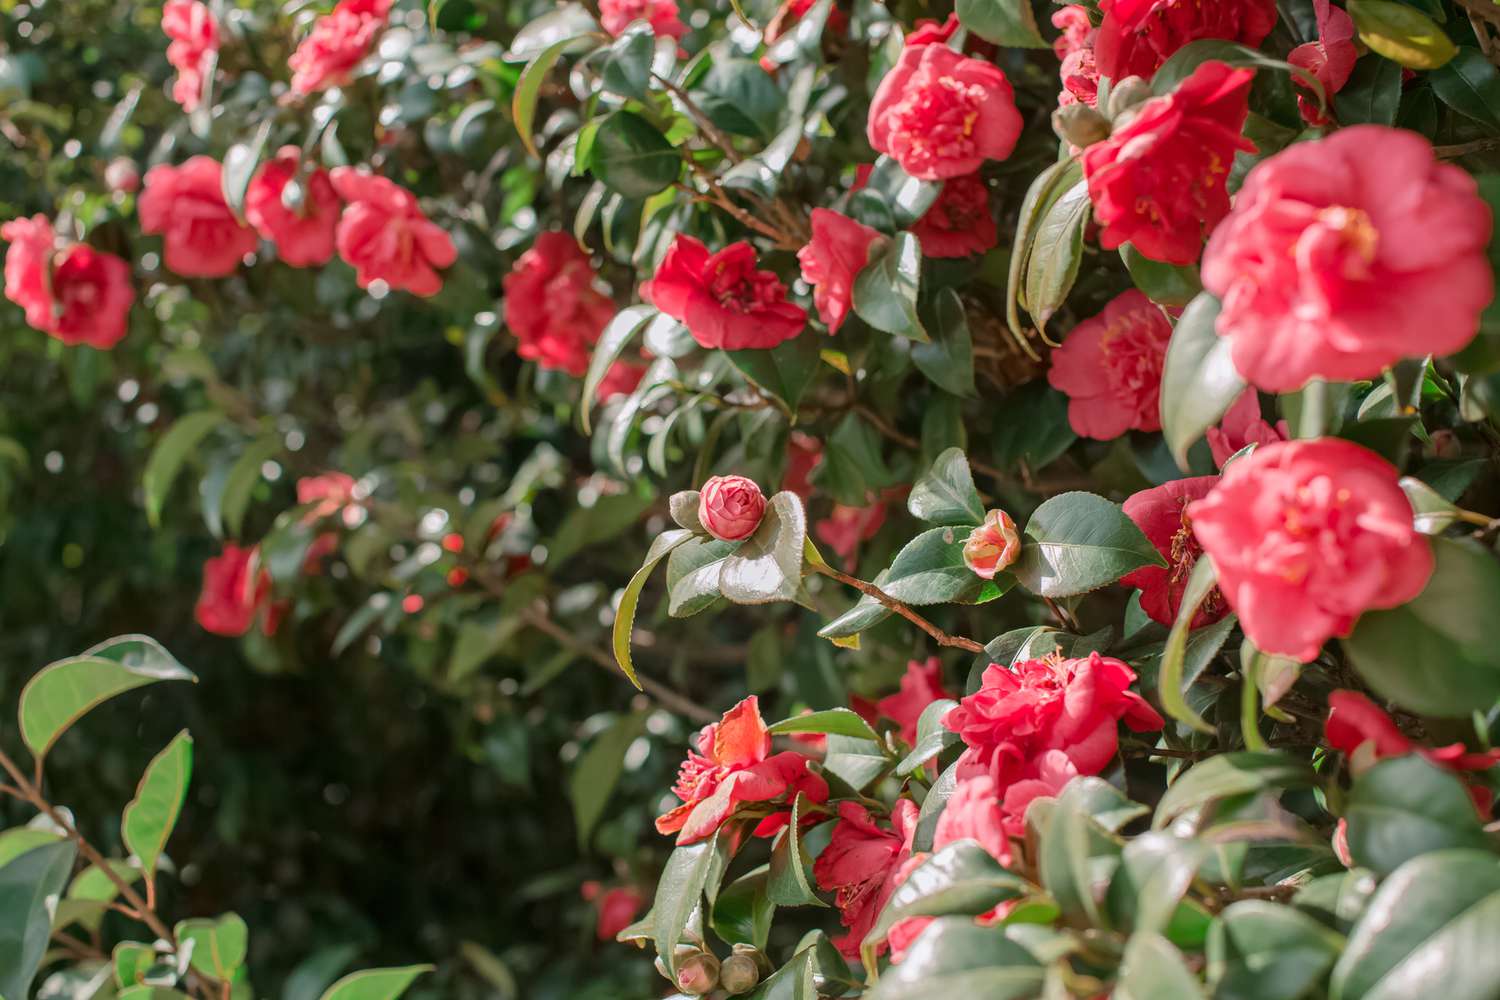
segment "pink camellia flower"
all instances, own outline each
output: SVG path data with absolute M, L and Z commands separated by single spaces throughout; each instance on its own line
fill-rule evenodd
M 172 97 L 188 112 L 195 111 L 202 102 L 205 80 L 215 60 L 220 43 L 218 24 L 208 6 L 200 0 L 167 0 L 162 9 L 161 29 L 171 40 L 167 50 L 168 61 L 177 71 L 177 78 L 173 86 Z
M 315 166 L 298 177 L 302 156 L 298 146 L 284 146 L 261 167 L 247 189 L 244 204 L 245 219 L 265 238 L 275 244 L 280 258 L 292 267 L 311 267 L 326 264 L 335 253 L 335 236 L 340 214 L 340 201 L 327 171 Z M 302 191 L 300 208 L 294 210 L 287 207 L 283 200 L 286 187 L 294 178 L 298 179 Z
M 1097 106 L 1099 75 L 1095 57 L 1095 42 L 1097 31 L 1092 24 L 1088 11 L 1080 5 L 1068 5 L 1052 14 L 1052 24 L 1063 33 L 1054 42 L 1054 51 L 1061 61 L 1060 76 L 1064 88 L 1059 97 L 1059 107 L 1081 102 L 1091 107 Z
M 1405 356 L 1447 355 L 1464 347 L 1476 333 L 1480 314 L 1493 298 L 1494 281 L 1485 251 L 1493 229 L 1490 210 L 1478 193 L 1475 179 L 1458 166 L 1437 161 L 1429 142 L 1413 131 L 1363 124 L 1338 130 L 1326 139 L 1296 144 L 1254 167 L 1237 196 L 1233 210 L 1210 239 L 1201 270 L 1205 287 L 1223 301 L 1216 331 L 1230 340 L 1234 365 L 1252 385 L 1275 393 L 1296 390 L 1314 378 L 1344 382 L 1371 377 Z
M 145 188 L 137 206 L 143 232 L 163 235 L 163 261 L 168 270 L 185 277 L 224 277 L 234 272 L 246 255 L 255 251 L 258 241 L 255 231 L 240 221 L 225 202 L 221 184 L 221 163 L 207 156 L 194 156 L 178 167 L 163 164 L 152 168 L 145 177 Z
M 1366 762 L 1417 752 L 1434 764 L 1458 772 L 1484 771 L 1500 763 L 1500 747 L 1481 752 L 1471 752 L 1461 742 L 1435 748 L 1419 747 L 1399 730 L 1393 720 L 1365 695 L 1354 690 L 1335 690 L 1328 696 L 1330 711 L 1325 724 L 1325 733 L 1329 746 L 1353 757 L 1364 744 L 1369 744 L 1372 759 Z
M 887 506 L 884 499 L 879 499 L 863 507 L 855 507 L 842 504 L 835 504 L 827 517 L 820 520 L 814 525 L 814 535 L 847 564 L 854 560 L 862 543 L 873 538 L 884 524 L 887 516 Z
M 880 699 L 875 706 L 877 715 L 894 721 L 899 725 L 901 739 L 912 747 L 917 742 L 917 724 L 924 709 L 933 702 L 954 696 L 943 686 L 941 661 L 935 656 L 923 661 L 913 660 L 909 661 L 898 692 Z
M 803 279 L 815 287 L 814 301 L 819 316 L 831 334 L 836 333 L 852 309 L 853 288 L 856 277 L 868 262 L 872 246 L 883 239 L 876 230 L 829 209 L 815 208 L 811 212 L 812 240 L 797 253 Z
M 813 488 L 809 477 L 822 459 L 823 444 L 817 438 L 802 431 L 793 430 L 789 436 L 787 451 L 787 460 L 782 482 L 781 489 L 797 494 L 805 503 L 812 494 Z
M 1260 650 L 1308 662 L 1330 637 L 1348 635 L 1359 615 L 1370 608 L 1393 608 L 1417 596 L 1432 575 L 1434 560 L 1429 540 L 1413 528 L 1411 506 L 1398 484 L 1398 471 L 1378 455 L 1356 444 L 1336 438 L 1269 443 L 1230 465 L 1211 494 L 1187 508 L 1194 533 L 1217 569 L 1220 588 L 1246 634 Z
M 821 889 L 835 892 L 835 902 L 847 933 L 833 942 L 842 954 L 850 958 L 858 956 L 861 944 L 900 881 L 900 869 L 911 857 L 918 810 L 914 802 L 905 798 L 897 800 L 891 815 L 891 829 L 879 826 L 865 807 L 849 800 L 839 804 L 839 820 L 828 845 L 814 862 L 813 875 Z
M 1014 563 L 1020 555 L 1021 542 L 1015 522 L 1007 512 L 997 509 L 988 511 L 982 524 L 971 531 L 963 547 L 963 556 L 966 566 L 979 577 L 988 580 Z
M 545 369 L 564 371 L 577 378 L 588 370 L 590 351 L 615 312 L 613 301 L 595 287 L 596 271 L 590 259 L 570 234 L 551 230 L 538 236 L 532 247 L 523 253 L 503 282 L 505 323 L 519 341 L 518 354 Z
M 214 634 L 230 637 L 241 636 L 249 630 L 260 612 L 268 607 L 271 585 L 269 573 L 259 565 L 258 549 L 227 543 L 219 556 L 211 558 L 204 563 L 202 589 L 195 607 L 195 617 L 200 627 Z M 266 635 L 274 634 L 279 615 L 268 615 L 261 623 Z
M 1322 85 L 1325 98 L 1329 100 L 1344 87 L 1352 73 L 1358 54 L 1354 41 L 1357 32 L 1351 16 L 1327 0 L 1313 0 L 1320 40 L 1297 46 L 1287 57 L 1288 63 L 1311 73 Z M 1298 101 L 1302 117 L 1311 125 L 1325 125 L 1330 121 L 1326 111 L 1320 109 L 1316 95 L 1299 78 L 1293 77 L 1299 88 Z
M 1255 49 L 1275 27 L 1278 14 L 1274 0 L 1100 0 L 1099 8 L 1103 15 L 1094 47 L 1100 73 L 1117 82 L 1129 76 L 1150 77 L 1172 55 L 1191 41 L 1210 38 L 1234 41 Z
M 368 288 L 373 281 L 383 281 L 393 290 L 406 290 L 420 296 L 434 296 L 442 287 L 442 278 L 437 272 L 452 265 L 458 256 L 450 235 L 429 220 L 411 193 L 390 180 L 361 169 L 339 167 L 330 173 L 335 190 L 348 204 L 339 223 L 336 238 L 339 255 L 356 270 L 359 287 Z
M 706 481 L 701 489 L 698 513 L 700 522 L 711 535 L 723 541 L 738 541 L 750 537 L 760 525 L 766 509 L 766 498 L 756 483 L 742 476 L 715 476 Z
M 1010 838 L 1014 824 L 1008 823 L 1002 807 L 1002 791 L 989 774 L 976 774 L 959 782 L 941 812 L 934 834 L 933 846 L 935 851 L 960 840 L 972 840 L 1004 865 L 1011 863 Z M 1065 764 L 1067 757 L 1059 755 Z
M 1086 658 L 1064 659 L 1057 655 L 1026 661 L 1009 668 L 992 663 L 984 672 L 980 689 L 946 714 L 942 725 L 960 736 L 967 746 L 960 759 L 960 778 L 987 773 L 1000 789 L 1037 775 L 1039 758 L 1047 751 L 1061 751 L 1081 775 L 1099 774 L 1119 749 L 1116 723 L 1123 720 L 1132 731 L 1153 731 L 1165 725 L 1159 713 L 1128 687 L 1137 676 L 1124 662 L 1095 653 Z
M 1286 420 L 1280 420 L 1273 426 L 1262 418 L 1258 395 L 1254 389 L 1247 389 L 1226 412 L 1218 427 L 1211 428 L 1205 433 L 1215 464 L 1221 468 L 1237 452 L 1251 444 L 1261 445 L 1289 439 L 1290 435 Z
M 606 889 L 597 881 L 589 880 L 580 885 L 580 894 L 584 900 L 593 903 L 597 913 L 596 936 L 599 941 L 612 941 L 622 931 L 631 925 L 645 902 L 643 894 L 635 886 L 617 886 Z
M 1081 158 L 1097 220 L 1101 223 L 1100 247 L 1114 250 L 1128 241 L 1147 258 L 1185 266 L 1198 261 L 1204 238 L 1231 209 L 1226 180 L 1236 150 L 1253 151 L 1256 147 L 1241 135 L 1248 112 L 1248 95 L 1254 72 L 1215 61 L 1202 64 L 1170 94 L 1143 103 L 1123 126 L 1117 126 L 1109 138 L 1088 147 Z
M 331 13 L 317 19 L 312 30 L 289 59 L 288 64 L 294 73 L 290 86 L 296 94 L 307 96 L 332 86 L 341 86 L 349 81 L 352 71 L 367 55 L 375 38 L 386 25 L 393 0 L 339 0 Z
M 949 179 L 930 208 L 911 228 L 911 232 L 918 238 L 924 258 L 958 258 L 987 252 L 998 243 L 998 230 L 990 208 L 989 190 L 978 173 Z
M 937 180 L 971 174 L 987 160 L 1004 160 L 1011 154 L 1022 129 L 1022 119 L 1015 105 L 1013 89 L 1002 71 L 992 64 L 960 55 L 941 43 L 905 47 L 895 67 L 882 80 L 872 100 L 868 122 L 868 140 L 877 151 L 893 156 L 911 176 L 925 180 Z
M 316 520 L 333 516 L 354 502 L 354 492 L 356 484 L 355 478 L 343 472 L 333 471 L 313 476 L 299 478 L 296 484 L 296 493 L 299 506 L 316 505 L 307 515 L 310 519 Z
M 110 349 L 124 337 L 128 328 L 128 315 L 135 298 L 129 265 L 123 259 L 78 242 L 59 249 L 51 223 L 44 215 L 15 219 L 0 226 L 0 238 L 10 242 L 4 266 L 5 296 L 25 310 L 26 323 L 68 345 L 84 344 L 99 349 Z
M 639 21 L 647 22 L 655 36 L 679 39 L 688 32 L 688 27 L 679 19 L 679 7 L 676 0 L 600 0 L 599 8 L 602 27 L 612 35 L 618 36 L 632 23 Z
M 729 710 L 718 723 L 706 725 L 696 739 L 697 752 L 690 750 L 680 769 L 673 791 L 683 802 L 656 819 L 656 829 L 663 834 L 678 833 L 677 844 L 690 844 L 710 837 L 734 812 L 740 803 L 760 803 L 804 793 L 814 802 L 826 801 L 829 790 L 821 778 L 806 770 L 807 758 L 794 750 L 770 755 L 771 737 L 758 711 L 758 699 L 752 695 Z
M 1218 476 L 1203 476 L 1171 481 L 1132 495 L 1123 505 L 1123 511 L 1136 525 L 1168 563 L 1168 567 L 1148 566 L 1135 570 L 1119 580 L 1122 585 L 1139 589 L 1141 609 L 1152 619 L 1169 627 L 1175 622 L 1186 585 L 1202 549 L 1193 533 L 1187 509 L 1191 503 L 1206 496 L 1218 482 Z M 1198 628 L 1221 619 L 1229 612 L 1219 591 L 1214 588 L 1200 605 L 1190 627 Z
M 799 335 L 806 324 L 806 311 L 786 301 L 786 288 L 773 272 L 756 269 L 756 254 L 750 243 L 741 241 L 711 255 L 701 240 L 678 234 L 654 276 L 639 287 L 642 297 L 665 313 L 685 323 L 697 343 L 704 348 L 734 350 L 770 348 Z
M 116 157 L 110 161 L 106 168 L 104 177 L 106 185 L 112 192 L 125 195 L 134 194 L 140 189 L 141 180 L 139 170 L 135 162 L 127 157 Z
M 1138 289 L 1130 289 L 1113 299 L 1100 314 L 1079 324 L 1053 353 L 1048 383 L 1070 397 L 1068 411 L 1070 426 L 1081 436 L 1108 441 L 1130 430 L 1156 431 L 1160 429 L 1160 381 L 1172 327 L 1163 311 Z

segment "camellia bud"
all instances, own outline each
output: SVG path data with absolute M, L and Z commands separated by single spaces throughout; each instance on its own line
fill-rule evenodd
M 720 974 L 720 985 L 729 994 L 736 995 L 748 992 L 759 983 L 761 974 L 756 962 L 752 957 L 742 954 L 733 954 L 722 962 Z
M 105 183 L 111 191 L 124 194 L 133 194 L 140 189 L 140 172 L 134 161 L 124 157 L 117 157 L 109 162 L 105 172 Z
M 993 579 L 996 574 L 1013 564 L 1020 555 L 1021 541 L 1014 521 L 1004 510 L 994 509 L 988 512 L 982 525 L 973 529 L 963 547 L 963 557 L 970 570 L 983 579 Z
M 1150 83 L 1139 77 L 1128 77 L 1113 85 L 1110 92 L 1107 111 L 1109 120 L 1118 124 L 1121 117 L 1132 111 L 1147 100 L 1154 96 Z
M 702 996 L 711 992 L 719 983 L 721 967 L 719 960 L 709 952 L 698 952 L 692 956 L 679 960 L 677 968 L 676 985 L 682 992 L 695 996 Z
M 762 977 L 767 977 L 775 971 L 775 966 L 767 955 L 752 944 L 744 943 L 737 943 L 732 946 L 732 953 L 737 956 L 749 957 L 756 965 Z
M 739 541 L 751 536 L 760 524 L 766 508 L 766 500 L 760 489 L 753 481 L 741 476 L 717 476 L 709 479 L 700 490 L 698 517 L 703 527 L 711 536 L 724 541 Z
M 1060 138 L 1081 150 L 1110 136 L 1110 125 L 1108 120 L 1096 110 L 1081 102 L 1061 107 L 1053 113 L 1052 120 L 1054 130 Z

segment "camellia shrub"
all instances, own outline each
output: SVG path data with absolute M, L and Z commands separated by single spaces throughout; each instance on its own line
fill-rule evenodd
M 1500 731 L 1500 668 L 1487 627 L 1500 606 L 1499 425 L 1500 10 L 1487 0 L 1111 0 L 1055 6 L 1021 0 L 961 0 L 956 4 L 627 0 L 553 4 L 369 0 L 267 7 L 171 0 L 152 16 L 168 71 L 128 92 L 91 135 L 100 176 L 6 223 L 6 295 L 23 315 L 32 354 L 59 368 L 122 352 L 163 362 L 134 379 L 171 386 L 173 409 L 133 479 L 150 523 L 193 507 L 218 549 L 202 566 L 194 619 L 266 671 L 288 661 L 297 634 L 334 660 L 356 649 L 492 716 L 562 686 L 638 698 L 558 748 L 539 801 L 566 785 L 580 851 L 613 859 L 607 878 L 564 880 L 604 937 L 641 946 L 630 990 L 690 996 L 1180 1000 L 1394 1000 L 1438 989 L 1453 1000 L 1500 999 L 1500 867 L 1493 802 Z M 164 984 L 113 961 L 119 989 L 193 986 L 193 963 L 169 937 Z M 65 129 L 34 111 L 1 119 L 18 147 Z M 377 368 L 378 338 L 436 345 Z M 265 342 L 214 331 L 263 312 Z M 484 955 L 494 990 L 518 992 Z M 197 473 L 197 507 L 174 484 Z M 25 97 L 27 63 L 4 77 Z

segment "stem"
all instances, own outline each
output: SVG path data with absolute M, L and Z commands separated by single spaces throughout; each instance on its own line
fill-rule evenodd
M 1500 149 L 1500 138 L 1487 138 L 1460 144 L 1434 147 L 1434 153 L 1441 159 L 1454 159 L 1472 153 L 1496 149 Z
M 892 597 L 875 585 L 851 576 L 822 563 L 808 563 L 814 571 L 860 591 L 914 624 L 942 646 L 960 648 L 978 654 L 984 653 L 984 645 L 966 637 L 951 635 L 918 614 L 905 604 Z

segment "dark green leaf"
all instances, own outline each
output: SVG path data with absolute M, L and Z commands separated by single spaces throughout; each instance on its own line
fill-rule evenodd
M 527 150 L 534 156 L 540 156 L 534 136 L 537 105 L 541 90 L 546 78 L 563 54 L 576 46 L 580 39 L 577 35 L 568 34 L 538 49 L 521 74 L 512 97 L 512 119 L 518 134 Z
M 1168 306 L 1186 306 L 1203 290 L 1197 267 L 1184 267 L 1150 260 L 1128 243 L 1120 247 L 1120 253 L 1134 284 L 1154 302 Z
M 622 310 L 606 325 L 593 349 L 579 404 L 579 420 L 585 435 L 591 432 L 590 415 L 598 388 L 628 343 L 658 314 L 654 307 L 646 305 L 635 305 Z
M 1259 900 L 1242 900 L 1227 907 L 1213 923 L 1208 942 L 1208 974 L 1215 1000 L 1297 1000 L 1308 995 L 1326 976 L 1343 947 L 1343 937 L 1292 907 Z
M 677 180 L 681 167 L 681 158 L 678 152 L 657 129 L 644 118 L 632 112 L 620 111 L 603 120 L 595 134 L 590 163 L 590 171 L 610 189 L 628 198 L 646 198 L 666 188 Z
M 936 320 L 931 326 L 931 341 L 912 345 L 911 356 L 913 362 L 935 385 L 956 396 L 975 397 L 972 338 L 962 302 L 952 289 L 943 289 L 938 296 L 935 308 Z
M 1402 92 L 1403 75 L 1401 66 L 1375 53 L 1370 53 L 1359 60 L 1349 80 L 1334 98 L 1335 112 L 1340 122 L 1346 125 L 1365 124 L 1393 125 L 1396 120 Z
M 624 757 L 628 748 L 645 730 L 646 715 L 642 713 L 633 713 L 618 720 L 597 737 L 575 764 L 569 780 L 569 794 L 573 809 L 580 850 L 586 851 L 592 833 L 624 769 Z
M 1015 577 L 1033 593 L 1052 598 L 1073 596 L 1096 590 L 1143 566 L 1166 565 L 1154 547 L 1117 505 L 1090 493 L 1074 492 L 1051 497 L 1034 512 L 1025 529 L 1021 555 L 1013 570 Z
M 1030 48 L 1046 48 L 1048 44 L 1039 33 L 1030 0 L 958 0 L 956 11 L 963 26 L 986 40 L 1005 47 Z
M 1108 916 L 1099 903 L 1120 862 L 1122 848 L 1119 841 L 1092 817 L 1089 806 L 1093 790 L 1085 779 L 1074 779 L 1056 799 L 1040 832 L 1040 851 L 1039 866 L 1042 884 L 1056 902 L 1063 915 L 1087 920 L 1090 926 L 1105 928 L 1109 926 Z
M 867 993 L 869 1000 L 951 1000 L 960 995 L 988 1000 L 1016 1000 L 1037 995 L 1044 977 L 1041 964 L 1021 945 L 1007 937 L 1004 928 L 977 926 L 970 917 L 941 917 L 932 922 L 911 947 L 905 960 L 882 974 L 876 986 Z
M 1206 292 L 1193 300 L 1176 323 L 1168 348 L 1163 370 L 1160 400 L 1163 434 L 1179 467 L 1188 469 L 1187 452 L 1225 413 L 1247 386 L 1231 360 L 1229 341 L 1218 336 L 1214 328 L 1220 311 L 1220 302 Z
M 720 591 L 728 600 L 741 604 L 760 604 L 793 599 L 800 584 L 803 553 L 806 536 L 806 519 L 800 498 L 787 490 L 772 496 L 757 531 L 733 553 L 726 557 L 720 573 Z
M 0 998 L 24 1000 L 31 995 L 30 986 L 47 948 L 52 922 L 48 900 L 61 894 L 71 872 L 78 847 L 73 840 L 65 840 L 33 848 L 0 867 Z
M 1460 47 L 1452 60 L 1429 75 L 1428 80 L 1433 92 L 1449 107 L 1495 130 L 1500 130 L 1500 71 L 1476 48 Z
M 1179 609 L 1163 651 L 1159 674 L 1158 691 L 1163 707 L 1171 717 L 1201 732 L 1212 733 L 1214 728 L 1203 720 L 1186 702 L 1183 682 L 1192 623 L 1203 601 L 1216 585 L 1217 579 L 1212 560 L 1200 557 L 1196 562 L 1184 588 Z
M 1025 880 L 1007 871 L 985 850 L 973 841 L 959 840 L 936 852 L 911 873 L 892 894 L 864 941 L 864 948 L 871 949 L 883 941 L 895 923 L 910 917 L 964 914 L 974 916 L 988 912 L 1000 903 L 1026 894 L 1031 887 Z
M 773 903 L 783 906 L 826 906 L 815 894 L 811 877 L 811 861 L 806 848 L 801 842 L 801 819 L 805 796 L 799 792 L 793 803 L 789 823 L 772 850 L 768 871 L 767 898 Z
M 1181 839 L 1162 832 L 1148 832 L 1129 841 L 1124 849 L 1120 866 L 1110 884 L 1106 901 L 1116 923 L 1138 932 L 1164 932 L 1201 863 L 1205 847 L 1194 841 Z
M 727 944 L 747 943 L 761 949 L 765 949 L 776 905 L 767 896 L 768 868 L 763 865 L 721 890 L 712 908 L 711 925 L 714 932 Z
M 1188 969 L 1180 952 L 1161 935 L 1149 933 L 1138 933 L 1131 936 L 1126 948 L 1118 980 L 1112 995 L 1113 1000 L 1202 1000 L 1204 995 L 1196 977 Z
M 612 629 L 612 647 L 617 664 L 639 690 L 640 685 L 633 666 L 630 649 L 634 620 L 640 595 L 655 566 L 675 548 L 695 538 L 694 532 L 684 529 L 676 529 L 665 532 L 654 540 L 643 564 L 630 580 L 622 594 Z
M 1025 289 L 1026 307 L 1039 329 L 1044 331 L 1049 320 L 1065 301 L 1077 277 L 1082 258 L 1084 232 L 1092 207 L 1087 184 L 1080 180 L 1061 194 L 1041 218 L 1028 256 Z
M 819 373 L 821 364 L 819 342 L 810 331 L 767 350 L 749 350 L 725 352 L 731 361 L 747 378 L 782 400 L 793 410 L 797 407 Z
M 1349 850 L 1355 862 L 1385 876 L 1416 856 L 1446 848 L 1487 848 L 1489 844 L 1464 781 L 1414 754 L 1377 762 L 1354 782 L 1345 809 Z
M 917 310 L 917 300 L 922 260 L 920 245 L 912 234 L 904 232 L 874 249 L 870 261 L 857 275 L 853 291 L 853 306 L 856 314 L 876 329 L 918 341 L 926 341 L 930 338 L 922 325 Z
M 994 581 L 986 581 L 975 575 L 964 562 L 962 549 L 969 532 L 967 528 L 950 526 L 930 529 L 918 535 L 898 552 L 889 569 L 887 581 L 882 588 L 888 595 L 906 604 L 919 606 L 941 603 L 981 603 L 999 596 L 1013 582 L 1008 574 L 997 574 Z
M 642 100 L 647 98 L 655 39 L 649 24 L 639 21 L 630 25 L 610 45 L 601 73 L 601 82 L 606 89 L 626 97 Z
M 950 448 L 939 455 L 927 472 L 916 482 L 908 498 L 908 509 L 914 517 L 933 524 L 976 526 L 983 522 L 985 513 L 983 503 L 975 487 L 967 458 L 960 448 Z
M 682 940 L 691 915 L 700 904 L 717 849 L 717 833 L 709 839 L 688 845 L 676 847 L 668 859 L 658 882 L 652 913 L 654 917 L 654 942 L 658 955 L 675 975 L 676 946 Z
M 1076 159 L 1070 158 L 1056 163 L 1035 178 L 1028 189 L 1020 209 L 1017 229 L 1010 258 L 1007 288 L 1007 321 L 1012 333 L 1019 337 L 1024 333 L 1019 318 L 1018 304 L 1022 293 L 1022 282 L 1030 255 L 1036 242 L 1036 233 L 1042 219 L 1063 193 L 1074 188 L 1082 176 L 1082 167 Z
M 1307 763 L 1285 753 L 1247 751 L 1224 754 L 1197 763 L 1176 779 L 1158 803 L 1153 825 L 1157 830 L 1166 827 L 1173 819 L 1198 807 L 1218 800 L 1269 791 L 1278 793 L 1286 789 L 1316 787 L 1317 775 Z

